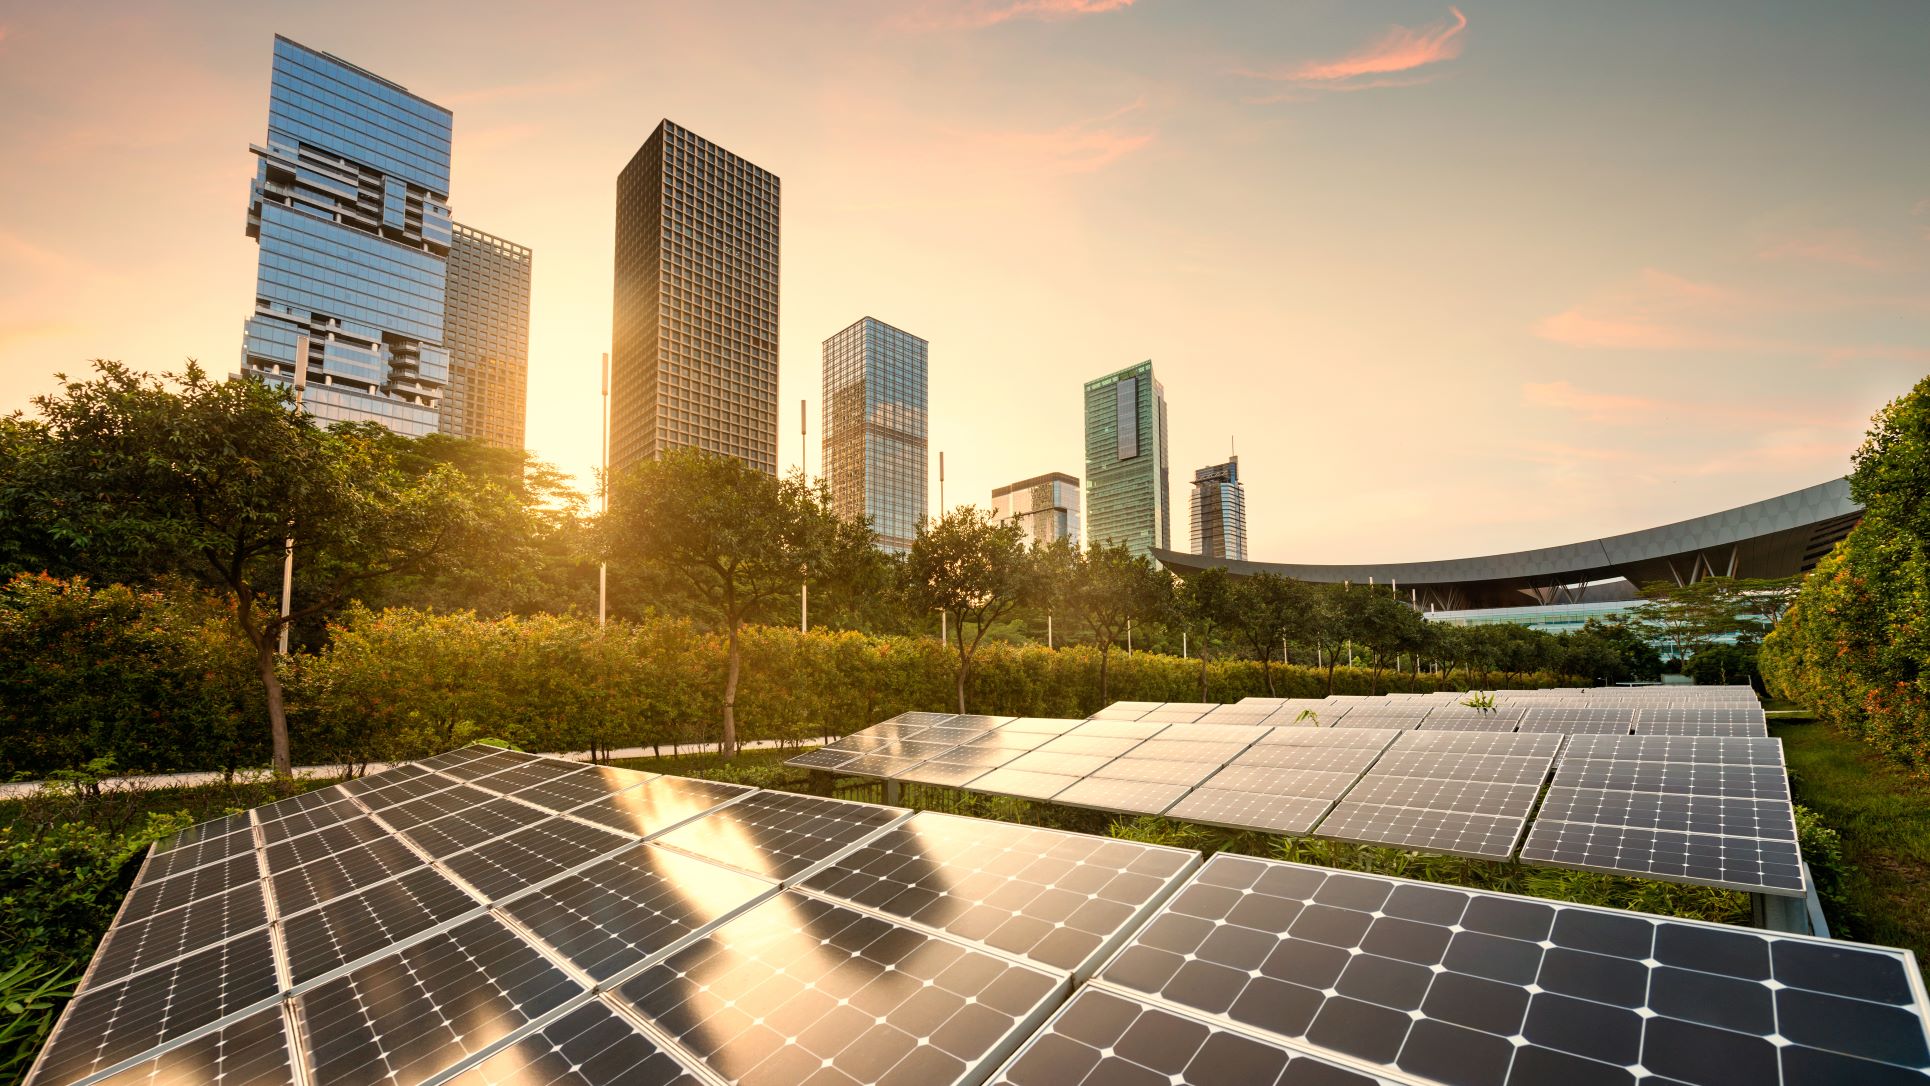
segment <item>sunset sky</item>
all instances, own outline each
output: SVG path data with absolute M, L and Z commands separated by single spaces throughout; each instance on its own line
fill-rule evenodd
M 243 233 L 254 143 L 265 138 L 271 37 L 279 32 L 391 78 L 456 113 L 452 201 L 457 220 L 534 248 L 528 446 L 586 481 L 598 458 L 599 355 L 609 344 L 615 175 L 661 118 L 669 117 L 783 178 L 780 464 L 798 463 L 797 400 L 810 400 L 810 466 L 819 465 L 819 343 L 866 313 L 931 341 L 931 451 L 947 454 L 946 498 L 986 504 L 992 487 L 1052 470 L 1083 476 L 1081 382 L 1151 357 L 1170 404 L 1176 545 L 1184 546 L 1190 473 L 1237 446 L 1248 493 L 1251 557 L 1285 562 L 1436 559 L 1566 542 L 1724 509 L 1842 474 L 1872 412 L 1930 370 L 1930 5 L 1915 2 L 1626 4 L 945 0 L 567 5 L 32 3 L 0 2 L 0 411 L 17 409 L 96 356 L 163 371 L 190 357 L 232 373 L 253 295 L 257 248 Z

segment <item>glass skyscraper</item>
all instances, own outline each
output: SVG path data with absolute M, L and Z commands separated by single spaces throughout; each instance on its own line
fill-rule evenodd
M 616 471 L 670 448 L 693 447 L 737 458 L 764 472 L 776 473 L 778 361 L 779 177 L 665 119 L 621 172 L 617 185 L 612 353 L 611 462 Z
M 1162 385 L 1154 378 L 1152 362 L 1146 361 L 1084 384 L 1086 453 L 1086 536 L 1094 544 L 1123 544 L 1132 554 L 1150 556 L 1153 549 L 1170 549 L 1170 505 L 1167 445 L 1167 412 Z
M 411 437 L 435 431 L 450 365 L 444 338 L 445 277 L 453 228 L 448 203 L 452 113 L 351 63 L 277 36 L 274 45 L 266 144 L 250 147 L 258 158 L 246 230 L 260 245 L 255 313 L 245 322 L 242 370 L 271 381 L 294 382 L 297 365 L 305 371 L 304 407 L 323 421 L 375 421 Z M 294 357 L 300 335 L 309 336 L 307 357 Z
M 1042 545 L 1068 538 L 1076 547 L 1080 541 L 1080 487 L 1078 478 L 1062 473 L 1050 473 L 994 489 L 991 494 L 993 517 L 996 522 L 1017 520 L 1032 545 Z
M 907 552 L 927 515 L 928 455 L 928 341 L 867 316 L 823 342 L 823 469 L 836 513 L 845 518 L 867 517 L 881 549 Z
M 529 316 L 532 255 L 529 249 L 457 223 L 449 254 L 444 324 L 450 359 L 449 383 L 440 405 L 440 432 L 478 440 L 496 446 L 521 449 L 524 445 L 527 391 Z
M 1194 474 L 1191 502 L 1191 552 L 1199 555 L 1243 561 L 1247 556 L 1247 548 L 1244 491 L 1238 475 L 1237 456 L 1230 456 L 1228 462 L 1197 469 Z

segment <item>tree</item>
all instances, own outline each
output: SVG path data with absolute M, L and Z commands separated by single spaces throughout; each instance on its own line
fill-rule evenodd
M 1208 662 L 1214 643 L 1238 620 L 1237 593 L 1232 579 L 1224 567 L 1213 567 L 1191 574 L 1181 581 L 1175 593 L 1174 611 L 1184 628 L 1192 634 L 1198 649 L 1199 665 L 1199 702 L 1208 701 Z
M 1348 601 L 1353 611 L 1352 624 L 1354 637 L 1374 654 L 1371 693 L 1378 694 L 1381 675 L 1389 659 L 1419 648 L 1424 637 L 1423 620 L 1417 612 L 1390 592 L 1384 593 L 1371 586 L 1365 591 L 1349 593 Z
M 38 519 L 40 553 L 76 571 L 131 581 L 179 571 L 224 595 L 238 630 L 250 647 L 265 695 L 274 771 L 285 779 L 291 771 L 287 717 L 276 662 L 281 630 L 338 608 L 355 594 L 387 579 L 494 554 L 513 502 L 499 489 L 443 464 L 415 474 L 405 470 L 386 431 L 372 425 L 341 425 L 325 430 L 293 408 L 291 392 L 254 379 L 212 380 L 192 361 L 178 378 L 139 376 L 117 362 L 97 361 L 92 381 L 63 380 L 60 392 L 34 399 L 41 420 L 10 425 L 13 442 L 25 434 L 34 447 L 13 467 L 3 488 L 10 511 L 25 508 Z M 285 542 L 292 537 L 299 591 L 290 615 L 278 614 Z
M 1582 629 L 1562 636 L 1558 670 L 1562 673 L 1608 684 L 1654 678 L 1660 675 L 1662 663 L 1659 654 L 1651 643 L 1626 624 L 1591 618 Z
M 736 701 L 742 669 L 741 629 L 747 621 L 760 621 L 789 603 L 838 535 L 838 519 L 799 473 L 780 481 L 735 459 L 685 447 L 636 464 L 614 481 L 603 529 L 606 549 L 613 562 L 659 575 L 666 587 L 681 587 L 695 607 L 720 625 L 727 641 L 720 752 L 728 758 L 737 753 Z
M 1349 597 L 1351 589 L 1345 585 L 1327 584 L 1306 584 L 1304 598 L 1303 636 L 1324 656 L 1327 696 L 1334 694 L 1334 674 L 1345 644 L 1356 637 L 1356 607 Z
M 1305 628 L 1307 590 L 1303 583 L 1263 571 L 1236 581 L 1233 593 L 1233 615 L 1229 628 L 1262 667 L 1263 678 L 1269 697 L 1277 693 L 1269 663 L 1274 649 L 1280 648 L 1285 663 L 1285 643 L 1302 636 Z
M 1133 556 L 1121 543 L 1104 545 L 1094 544 L 1081 554 L 1075 571 L 1069 603 L 1089 630 L 1100 653 L 1100 703 L 1109 703 L 1109 658 L 1111 649 L 1123 639 L 1130 622 L 1136 618 L 1143 620 L 1162 614 L 1171 603 L 1172 576 L 1143 556 Z
M 1035 593 L 1035 568 L 1026 549 L 1023 532 L 1015 521 L 995 523 L 989 511 L 969 505 L 949 510 L 937 523 L 919 531 L 904 565 L 906 594 L 913 607 L 920 611 L 940 610 L 953 617 L 957 625 L 957 655 L 956 690 L 958 713 L 965 713 L 973 657 L 989 626 L 1002 619 Z M 966 628 L 968 623 L 975 629 L 968 640 Z

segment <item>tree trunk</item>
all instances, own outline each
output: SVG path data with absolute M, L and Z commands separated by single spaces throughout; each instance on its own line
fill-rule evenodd
M 1264 683 L 1268 698 L 1277 696 L 1274 680 L 1270 668 L 1270 660 L 1271 654 L 1270 650 L 1259 656 L 1262 666 Z
M 1337 666 L 1337 656 L 1329 653 L 1327 667 L 1326 695 L 1332 696 L 1334 692 L 1334 682 L 1335 670 Z
M 277 647 L 264 629 L 258 629 L 252 620 L 252 600 L 239 592 L 235 598 L 235 619 L 245 638 L 255 651 L 258 673 L 263 685 L 271 732 L 271 759 L 273 775 L 279 782 L 292 779 L 292 759 L 282 686 L 276 668 Z
M 1109 641 L 1101 645 L 1101 667 L 1100 671 L 1101 701 L 1100 707 L 1103 708 L 1110 704 L 1109 695 L 1109 678 L 1108 673 L 1109 653 L 1111 645 Z
M 1380 693 L 1379 688 L 1381 675 L 1385 665 L 1377 654 L 1370 690 L 1370 693 L 1376 695 Z
M 959 714 L 963 715 L 968 712 L 966 701 L 966 691 L 969 674 L 969 664 L 966 660 L 962 660 L 956 678 L 956 697 Z
M 741 670 L 741 661 L 738 623 L 732 620 L 729 624 L 727 660 L 727 678 L 724 692 L 722 734 L 720 744 L 720 755 L 725 758 L 734 758 L 737 752 L 737 735 L 734 708 Z

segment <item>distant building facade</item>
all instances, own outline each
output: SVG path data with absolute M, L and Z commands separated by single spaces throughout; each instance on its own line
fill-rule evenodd
M 1018 521 L 1032 545 L 1043 545 L 1062 539 L 1070 540 L 1077 547 L 1080 543 L 1080 486 L 1078 478 L 1064 473 L 1049 473 L 992 490 L 992 509 L 995 522 Z
M 352 64 L 277 35 L 274 44 L 266 143 L 251 148 L 258 160 L 245 230 L 260 246 L 255 308 L 245 323 L 241 371 L 272 382 L 293 383 L 301 370 L 305 410 L 324 421 L 374 421 L 410 437 L 434 432 L 450 368 L 444 325 L 446 265 L 452 237 L 449 191 L 452 112 Z M 308 336 L 306 357 L 296 358 L 298 336 Z
M 1247 542 L 1244 490 L 1239 478 L 1237 456 L 1230 456 L 1227 462 L 1198 469 L 1194 473 L 1191 501 L 1191 552 L 1201 556 L 1246 560 Z
M 760 471 L 777 471 L 778 301 L 780 178 L 665 119 L 621 172 L 617 184 L 611 380 L 611 463 L 615 471 L 671 448 L 691 447 L 740 459 Z
M 823 341 L 823 470 L 835 511 L 843 518 L 867 517 L 881 549 L 908 552 L 928 511 L 928 342 L 868 316 Z
M 445 337 L 450 354 L 449 383 L 440 406 L 440 432 L 507 448 L 524 448 L 527 396 L 529 315 L 532 265 L 531 250 L 458 223 L 454 227 L 449 257 L 444 319 Z
M 1169 469 L 1167 451 L 1167 409 L 1162 385 L 1156 380 L 1150 360 L 1085 383 L 1084 390 L 1086 452 L 1086 537 L 1091 544 L 1122 544 L 1133 554 L 1151 557 L 1154 549 L 1171 549 Z

